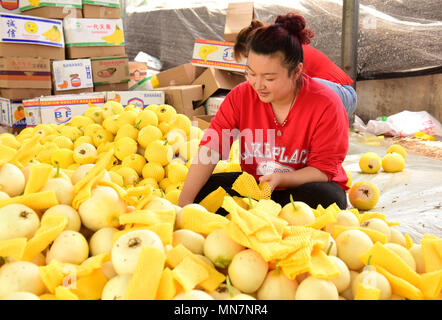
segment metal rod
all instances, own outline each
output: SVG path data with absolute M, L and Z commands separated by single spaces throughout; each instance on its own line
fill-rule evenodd
M 342 29 L 341 52 L 341 66 L 344 71 L 351 77 L 354 82 L 353 86 L 355 87 L 356 83 L 357 73 L 357 56 L 358 40 L 359 8 L 359 0 L 343 0 Z

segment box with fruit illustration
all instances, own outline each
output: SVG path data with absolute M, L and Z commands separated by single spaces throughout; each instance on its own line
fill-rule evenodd
M 101 107 L 105 101 L 105 95 L 102 93 L 80 93 L 82 94 L 65 95 L 61 95 L 41 97 L 39 100 L 39 104 L 41 112 L 41 121 L 45 124 L 59 124 L 68 123 L 74 116 L 81 115 L 89 108 L 89 103 Z
M 82 0 L 83 6 L 83 18 L 104 18 L 108 19 L 115 18 L 121 18 L 120 11 L 120 0 Z
M 73 17 L 82 18 L 82 0 L 20 0 L 20 11 L 27 15 L 30 15 L 40 17 L 56 19 L 62 19 L 66 17 Z
M 123 106 L 132 105 L 142 108 L 144 108 L 152 104 L 156 104 L 160 105 L 165 103 L 165 93 L 162 91 L 114 91 L 106 93 L 106 101 L 110 101 L 110 100 L 118 102 L 122 104 Z
M 52 61 L 52 68 L 54 87 L 54 92 L 58 94 L 59 93 L 61 94 L 69 92 L 74 92 L 80 90 L 89 88 L 92 93 L 93 89 L 92 68 L 90 59 L 79 59 L 75 60 Z
M 219 41 L 199 39 L 195 39 L 193 54 L 192 59 L 192 64 L 196 66 L 211 67 L 226 70 L 241 72 L 245 72 L 246 66 L 246 59 L 244 59 L 239 62 L 235 61 L 233 48 L 235 43 Z
M 62 21 L 53 19 L 37 18 L 32 16 L 12 14 L 8 14 L 0 13 L 0 56 L 15 57 L 38 57 L 42 58 L 64 60 L 65 55 L 63 29 Z
M 27 100 L 23 100 L 23 104 L 25 116 L 26 126 L 31 127 L 37 126 L 37 125 L 42 123 L 40 109 L 40 99 L 38 98 L 35 98 Z
M 125 56 L 121 57 L 95 57 L 91 58 L 92 71 L 93 81 L 94 86 L 100 85 L 122 83 L 128 83 L 130 79 L 129 70 L 128 57 Z
M 48 59 L 17 57 L 0 57 L 0 88 L 34 88 L 51 89 L 51 83 L 50 60 Z
M 97 57 L 120 56 L 125 56 L 125 43 L 122 19 L 88 19 L 66 18 L 64 21 L 64 31 L 66 39 L 67 54 L 69 58 L 73 59 L 80 58 Z
M 11 13 L 15 13 L 19 14 L 20 12 L 19 8 L 20 0 L 3 0 L 1 1 L 0 2 L 0 12 Z
M 26 127 L 26 120 L 25 113 L 22 101 L 16 101 L 4 98 L 0 98 L 1 112 L 1 125 L 8 127 Z

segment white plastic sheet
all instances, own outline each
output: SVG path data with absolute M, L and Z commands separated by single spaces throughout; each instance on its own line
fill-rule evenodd
M 360 181 L 369 181 L 377 185 L 380 191 L 380 198 L 378 204 L 370 211 L 383 213 L 387 216 L 387 220 L 401 222 L 397 228 L 402 232 L 409 234 L 415 242 L 419 242 L 426 233 L 442 237 L 442 161 L 408 153 L 406 160 L 406 164 L 403 172 L 393 173 L 388 173 L 381 170 L 375 174 L 363 174 L 359 167 L 359 160 L 364 153 L 370 151 L 375 152 L 382 158 L 386 153 L 388 147 L 386 143 L 377 146 L 367 145 L 362 142 L 361 135 L 351 133 L 350 144 L 348 154 L 344 162 L 344 168 L 353 176 L 353 183 Z

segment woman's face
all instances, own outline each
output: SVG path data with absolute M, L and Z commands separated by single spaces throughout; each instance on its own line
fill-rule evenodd
M 288 71 L 289 70 L 282 65 L 282 54 L 279 53 L 274 55 L 263 55 L 250 51 L 248 55 L 247 66 L 247 78 L 249 82 L 258 95 L 261 101 L 267 103 L 285 103 L 293 98 L 294 91 L 296 84 L 296 80 L 298 76 L 295 70 L 289 77 Z

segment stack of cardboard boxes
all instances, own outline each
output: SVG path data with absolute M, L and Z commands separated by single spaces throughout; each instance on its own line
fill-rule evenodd
M 0 101 L 1 111 L 0 124 L 10 128 L 13 133 L 26 126 L 35 126 L 41 123 L 66 123 L 73 117 L 84 113 L 91 103 L 100 106 L 110 99 L 120 101 L 125 105 L 132 103 L 142 107 L 152 103 L 164 104 L 164 92 L 140 92 L 134 99 L 135 92 L 130 96 L 126 94 L 129 88 L 129 62 L 125 50 L 123 23 L 120 17 L 120 0 L 46 0 L 42 1 L 28 0 L 0 1 Z

